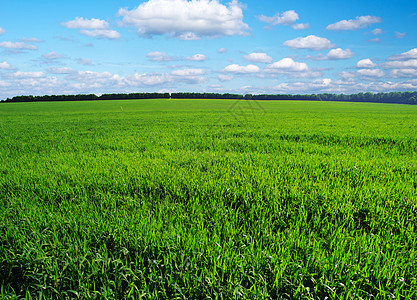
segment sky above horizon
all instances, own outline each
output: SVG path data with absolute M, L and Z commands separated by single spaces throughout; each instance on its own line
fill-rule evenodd
M 188 0 L 58 1 L 17 1 L 3 1 L 0 5 L 0 99 L 21 95 L 86 94 L 149 92 L 195 92 L 271 94 L 342 93 L 406 91 L 417 91 L 417 1 L 375 1 L 274 1 L 256 0 L 228 1 Z

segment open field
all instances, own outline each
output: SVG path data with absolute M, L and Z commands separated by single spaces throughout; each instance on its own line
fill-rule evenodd
M 0 104 L 0 298 L 63 299 L 67 298 L 254 299 L 375 299 L 417 299 L 417 125 L 417 106 L 381 104 L 318 102 L 250 102 L 243 100 L 166 100 L 149 100 Z

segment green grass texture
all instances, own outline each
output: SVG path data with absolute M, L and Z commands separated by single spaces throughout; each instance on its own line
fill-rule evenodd
M 0 299 L 417 299 L 417 106 L 386 104 L 285 101 L 209 100 L 147 100 L 32 103 L 0 103 Z

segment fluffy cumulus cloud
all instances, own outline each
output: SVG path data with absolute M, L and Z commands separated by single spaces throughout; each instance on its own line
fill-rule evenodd
M 274 87 L 273 88 L 274 91 L 280 93 L 294 93 L 295 90 L 299 93 L 323 92 L 330 92 L 332 88 L 332 80 L 329 78 L 325 78 L 321 79 L 318 79 L 311 82 L 297 82 L 285 83 L 281 83 Z
M 302 81 L 286 83 L 281 83 L 271 89 L 276 93 L 323 93 L 327 92 L 332 93 L 342 93 L 349 94 L 362 92 L 366 91 L 373 92 L 408 91 L 417 89 L 417 80 L 411 80 L 403 82 L 380 81 L 360 82 L 359 83 L 353 80 L 348 81 L 344 80 L 340 80 L 334 81 L 328 78 L 323 79 L 319 79 L 312 81 Z
M 268 56 L 266 53 L 260 52 L 256 52 L 248 55 L 243 56 L 244 59 L 251 62 L 256 63 L 270 63 L 273 61 L 272 57 Z
M 190 56 L 186 58 L 186 60 L 191 61 L 205 61 L 209 58 L 208 57 L 202 54 L 196 54 L 191 56 Z
M 229 65 L 222 70 L 222 72 L 228 73 L 241 74 L 250 74 L 257 73 L 261 70 L 260 69 L 258 66 L 254 65 L 251 64 L 246 66 L 241 66 L 236 64 L 233 64 Z
M 124 8 L 119 10 L 118 15 L 122 17 L 121 25 L 130 26 L 135 28 L 140 36 L 168 35 L 177 38 L 185 40 L 196 40 L 205 37 L 215 38 L 213 37 L 240 35 L 244 36 L 248 35 L 249 26 L 243 22 L 243 14 L 241 6 L 237 0 L 233 0 L 227 6 L 220 3 L 216 0 L 195 0 L 191 1 L 183 0 L 148 0 L 132 10 Z
M 36 72 L 30 72 L 16 71 L 16 72 L 8 74 L 7 77 L 11 79 L 26 79 L 41 78 L 45 77 L 45 73 L 43 72 L 38 71 Z
M 205 74 L 204 70 L 200 69 L 180 69 L 178 70 L 173 70 L 171 73 L 172 75 L 177 76 L 200 76 Z
M 338 49 L 331 49 L 327 55 L 327 59 L 332 60 L 338 60 L 352 58 L 354 55 L 354 53 L 349 49 L 344 50 L 340 48 L 336 48 Z
M 367 59 L 363 59 L 357 62 L 357 68 L 372 68 L 376 67 L 376 64 L 372 62 L 373 61 L 368 58 Z
M 417 68 L 406 68 L 402 69 L 395 69 L 391 70 L 390 75 L 390 77 L 397 78 L 417 78 Z
M 308 23 L 296 23 L 298 24 L 293 24 L 291 27 L 296 30 L 302 30 L 306 29 L 310 27 L 310 24 Z
M 393 69 L 390 73 L 392 77 L 397 78 L 403 77 L 406 78 L 412 77 L 416 72 L 412 70 L 417 70 L 417 47 L 403 53 L 390 56 L 385 62 L 381 64 L 382 68 L 387 69 Z
M 390 60 L 402 60 L 417 59 L 417 48 L 414 48 L 406 52 L 396 55 L 391 56 L 387 59 Z
M 154 61 L 163 62 L 172 61 L 173 59 L 173 58 L 169 56 L 164 52 L 154 51 L 155 52 L 151 52 L 146 55 L 149 60 Z
M 196 84 L 200 83 L 205 82 L 205 76 L 204 78 L 205 73 L 204 70 L 200 69 L 182 69 L 178 70 L 173 70 L 170 75 L 171 75 L 173 81 L 182 82 L 184 82 L 190 84 Z
M 355 71 L 347 72 L 345 71 L 338 74 L 342 80 L 341 82 L 345 84 L 355 82 L 357 78 L 360 78 L 360 80 L 371 81 L 376 81 L 381 78 L 387 76 L 386 72 L 380 69 L 376 68 L 360 68 L 359 70 Z
M 138 74 L 130 75 L 125 78 L 126 85 L 134 87 L 141 86 L 153 86 L 162 85 L 183 83 L 188 84 L 198 84 L 206 82 L 205 74 L 204 70 L 200 69 L 177 69 L 179 70 L 174 70 L 170 73 L 162 73 Z
M 328 30 L 357 30 L 363 28 L 365 28 L 373 24 L 382 22 L 382 20 L 380 17 L 368 15 L 369 16 L 359 16 L 354 19 L 348 20 L 342 20 L 336 23 L 328 25 L 326 28 Z
M 361 69 L 356 72 L 361 76 L 367 78 L 371 78 L 368 80 L 374 80 L 374 78 L 379 78 L 385 76 L 385 72 L 379 69 Z
M 105 29 L 109 28 L 109 23 L 106 21 L 98 19 L 92 18 L 93 19 L 88 19 L 77 17 L 73 20 L 66 22 L 60 23 L 65 27 L 71 29 L 89 29 L 93 30 L 100 29 Z
M 5 62 L 0 62 L 0 69 L 11 69 L 11 66 L 8 62 L 4 61 Z
M 38 48 L 37 46 L 25 43 L 26 42 L 15 42 L 5 41 L 0 43 L 0 47 L 5 48 L 11 50 L 37 50 Z
M 4 34 L 6 31 L 6 30 L 1 27 L 0 28 L 0 35 Z
M 75 19 L 70 21 L 61 23 L 61 25 L 67 28 L 72 29 L 80 29 L 80 34 L 92 37 L 107 39 L 117 39 L 121 37 L 120 33 L 114 30 L 109 29 L 110 25 L 107 21 L 93 18 L 92 19 L 88 19 L 77 17 Z
M 281 14 L 277 13 L 272 17 L 268 17 L 263 15 L 257 17 L 260 21 L 268 23 L 272 25 L 291 25 L 299 19 L 299 17 L 297 13 L 293 10 L 289 10 Z
M 327 55 L 307 56 L 307 58 L 315 60 L 340 60 L 352 58 L 355 55 L 354 52 L 349 49 L 344 50 L 340 48 L 335 48 L 337 49 L 331 49 L 328 53 Z
M 76 71 L 68 74 L 65 79 L 70 82 L 70 87 L 76 90 L 81 91 L 91 89 L 99 89 L 106 88 L 110 86 L 113 88 L 123 87 L 125 85 L 125 81 L 123 77 L 119 75 L 108 72 L 80 71 Z
M 267 66 L 264 71 L 268 73 L 276 73 L 278 74 L 282 73 L 295 72 L 303 72 L 308 71 L 308 67 L 306 63 L 295 62 L 292 58 L 284 58 L 279 61 L 273 63 Z
M 161 73 L 141 74 L 135 73 L 137 74 L 127 76 L 126 81 L 129 86 L 154 86 L 158 85 L 167 84 L 170 80 L 170 79 L 169 75 L 164 73 L 162 75 Z
M 263 15 L 261 15 L 257 17 L 260 21 L 265 22 L 271 25 L 280 25 L 293 26 L 291 27 L 297 30 L 305 29 L 309 27 L 309 24 L 299 23 L 300 24 L 295 24 L 295 23 L 299 18 L 298 14 L 293 10 L 290 10 L 286 11 L 281 14 L 277 13 L 273 16 L 272 17 L 268 17 Z
M 314 35 L 310 35 L 306 37 L 299 37 L 295 39 L 286 41 L 282 44 L 284 45 L 294 49 L 305 49 L 317 51 L 319 50 L 328 49 L 334 46 L 327 38 L 319 37 Z
M 218 80 L 222 82 L 229 81 L 233 79 L 234 77 L 233 75 L 229 75 L 221 74 L 219 75 L 218 76 Z
M 90 30 L 82 29 L 84 30 L 80 30 L 80 34 L 82 34 L 91 37 L 106 39 L 117 39 L 121 37 L 120 33 L 114 30 L 104 29 Z
M 402 60 L 388 61 L 382 64 L 382 67 L 386 69 L 395 68 L 417 68 L 417 59 L 411 59 L 409 60 Z

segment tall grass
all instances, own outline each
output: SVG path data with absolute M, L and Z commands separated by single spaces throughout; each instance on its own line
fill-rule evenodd
M 260 102 L 209 100 L 141 100 L 100 102 L 1 104 L 0 109 L 0 258 L 0 299 L 59 299 L 88 298 L 151 299 L 325 299 L 415 299 L 417 295 L 417 202 L 416 198 L 417 178 L 417 107 L 395 105 L 305 102 Z

